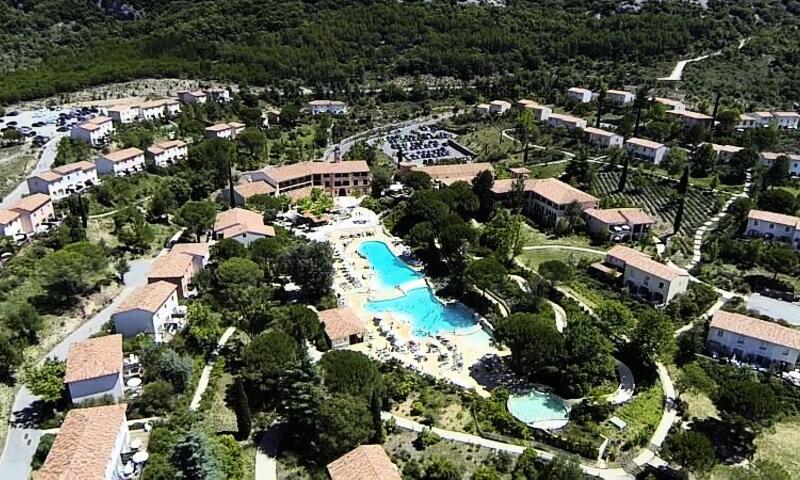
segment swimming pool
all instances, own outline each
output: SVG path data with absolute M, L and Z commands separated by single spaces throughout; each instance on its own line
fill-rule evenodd
M 466 328 L 476 326 L 477 322 L 472 312 L 456 304 L 443 304 L 428 286 L 408 289 L 401 297 L 385 300 L 369 301 L 364 304 L 365 310 L 371 313 L 389 313 L 408 322 L 415 336 L 423 337 L 432 336 L 438 333 L 449 333 Z M 375 272 L 374 282 L 377 282 L 377 289 L 391 289 L 416 280 L 420 280 L 423 276 L 406 265 L 402 260 L 395 256 L 384 242 L 376 241 L 363 242 L 359 250 L 371 264 Z
M 509 411 L 514 417 L 531 426 L 550 428 L 560 428 L 564 426 L 569 418 L 569 408 L 565 402 L 561 398 L 556 395 L 540 391 L 535 389 L 532 389 L 524 393 L 509 396 L 507 403 L 507 407 Z

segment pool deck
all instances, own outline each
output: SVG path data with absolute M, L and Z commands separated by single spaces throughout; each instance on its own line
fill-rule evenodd
M 396 256 L 400 256 L 404 249 L 402 245 L 392 243 L 398 240 L 387 234 L 381 226 L 369 226 L 359 232 L 351 230 L 331 236 L 330 241 L 339 255 L 334 281 L 334 289 L 343 304 L 350 307 L 363 322 L 367 332 L 364 342 L 350 346 L 351 350 L 358 351 L 381 361 L 396 359 L 411 368 L 466 388 L 473 389 L 481 396 L 488 397 L 490 393 L 470 375 L 470 367 L 487 355 L 508 356 L 509 350 L 499 350 L 491 346 L 477 346 L 460 334 L 442 333 L 438 336 L 451 345 L 451 349 L 437 338 L 432 337 L 418 338 L 413 336 L 410 325 L 401 319 L 388 314 L 375 315 L 364 310 L 364 304 L 376 295 L 377 291 L 370 288 L 371 270 L 370 263 L 357 252 L 361 244 L 368 241 L 383 241 Z M 407 344 L 417 341 L 424 356 L 418 357 L 407 348 L 395 349 L 373 320 L 376 316 L 381 317 L 383 326 L 388 326 L 397 338 Z M 347 277 L 349 271 L 362 285 L 354 287 Z M 462 365 L 457 368 L 454 361 L 454 351 L 461 355 Z M 447 361 L 439 362 L 439 352 L 447 352 Z M 379 294 L 381 299 L 387 294 L 385 290 Z M 431 348 L 433 352 L 427 353 Z

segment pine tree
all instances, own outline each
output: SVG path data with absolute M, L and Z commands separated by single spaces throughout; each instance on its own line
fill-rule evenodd
M 621 174 L 618 186 L 618 192 L 624 192 L 626 185 L 628 176 L 629 162 L 629 158 L 626 154 L 624 162 L 622 174 Z
M 246 439 L 249 435 L 251 431 L 252 425 L 251 413 L 248 399 L 241 378 L 237 377 L 233 386 L 233 407 L 236 415 L 238 434 L 240 439 Z

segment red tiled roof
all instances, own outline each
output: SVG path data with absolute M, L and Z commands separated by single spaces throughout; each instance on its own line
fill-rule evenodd
M 141 310 L 153 313 L 157 312 L 161 307 L 177 289 L 176 285 L 172 283 L 164 281 L 159 281 L 152 283 L 140 286 L 130 294 L 120 303 L 115 311 L 115 314 L 132 310 Z
M 122 335 L 117 334 L 88 339 L 70 346 L 67 358 L 66 367 L 65 383 L 70 383 L 118 373 L 122 371 Z
M 623 208 L 601 209 L 592 208 L 585 210 L 585 214 L 602 222 L 611 225 L 628 224 L 632 225 L 649 224 L 653 224 L 655 221 L 640 208 Z
M 487 171 L 494 172 L 493 164 L 486 162 L 480 163 L 470 163 L 443 165 L 432 165 L 422 166 L 414 165 L 413 170 L 420 171 L 427 173 L 432 179 L 437 180 L 445 179 L 450 177 L 461 178 L 473 178 L 483 171 Z
M 234 208 L 229 210 L 221 212 L 217 215 L 214 230 L 216 234 L 221 235 L 225 238 L 236 236 L 245 233 L 254 233 L 266 236 L 275 236 L 274 227 L 263 224 L 263 218 L 260 213 L 240 208 Z
M 12 210 L 17 210 L 27 212 L 33 212 L 41 208 L 48 203 L 51 202 L 50 196 L 42 193 L 36 193 L 23 198 L 11 207 Z
M 320 320 L 324 325 L 325 332 L 329 339 L 333 340 L 347 338 L 353 335 L 363 334 L 365 330 L 363 323 L 356 315 L 354 311 L 348 307 L 319 311 L 318 315 Z
M 369 165 L 364 161 L 323 162 L 306 161 L 277 167 L 267 168 L 261 171 L 278 183 L 284 182 L 315 174 L 322 175 L 360 173 L 370 173 Z
M 119 150 L 103 155 L 103 159 L 104 158 L 111 162 L 116 163 L 128 160 L 144 154 L 142 150 L 134 147 L 130 147 L 125 149 Z
M 612 248 L 607 254 L 608 257 L 614 257 L 624 262 L 626 266 L 632 267 L 656 277 L 667 281 L 671 281 L 681 276 L 689 274 L 683 270 L 660 263 L 653 259 L 648 255 L 628 247 L 618 245 Z
M 362 445 L 353 450 L 327 465 L 327 468 L 332 480 L 401 480 L 401 476 L 381 445 Z
M 713 315 L 710 325 L 712 327 L 782 346 L 800 350 L 800 332 L 796 329 L 788 327 L 772 322 L 762 320 L 744 315 L 720 310 Z
M 783 214 L 761 210 L 751 209 L 748 214 L 748 219 L 758 220 L 766 222 L 795 227 L 800 226 L 800 217 Z

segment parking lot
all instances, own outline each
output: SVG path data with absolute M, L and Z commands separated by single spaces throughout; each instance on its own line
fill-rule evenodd
M 403 160 L 420 164 L 435 164 L 446 159 L 458 159 L 469 158 L 466 154 L 452 145 L 455 134 L 449 132 L 432 125 L 413 125 L 391 132 L 380 141 L 380 148 L 389 156 L 396 159 L 400 151 L 402 151 Z
M 32 142 L 42 145 L 55 136 L 56 132 L 67 133 L 71 127 L 79 122 L 88 118 L 98 110 L 86 108 L 72 108 L 52 107 L 33 110 L 7 110 L 5 116 L 0 117 L 0 131 L 15 129 Z

